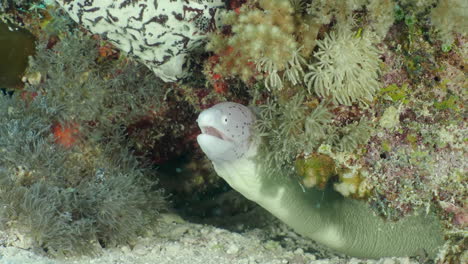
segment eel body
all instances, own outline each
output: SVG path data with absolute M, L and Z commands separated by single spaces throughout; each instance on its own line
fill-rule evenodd
M 425 253 L 432 257 L 436 255 L 439 247 L 444 243 L 440 223 L 433 214 L 421 214 L 406 217 L 396 222 L 389 222 L 375 215 L 365 202 L 345 198 L 332 190 L 304 189 L 296 180 L 278 175 L 261 175 L 261 171 L 255 159 L 259 142 L 251 138 L 252 128 L 245 125 L 243 133 L 229 133 L 234 128 L 239 128 L 241 124 L 252 124 L 255 117 L 247 107 L 234 103 L 222 103 L 202 112 L 197 120 L 202 132 L 198 139 L 200 146 L 212 162 L 217 173 L 221 177 L 232 187 L 249 199 L 255 202 L 294 229 L 297 233 L 310 238 L 338 252 L 357 257 L 373 258 L 397 256 L 411 256 Z

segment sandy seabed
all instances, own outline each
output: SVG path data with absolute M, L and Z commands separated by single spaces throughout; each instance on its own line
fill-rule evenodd
M 376 260 L 367 260 L 352 258 L 348 258 L 328 252 L 320 246 L 300 237 L 279 222 L 274 222 L 263 228 L 255 228 L 238 232 L 234 232 L 208 225 L 196 224 L 185 221 L 174 214 L 164 214 L 158 232 L 138 239 L 133 246 L 124 246 L 113 248 L 103 249 L 98 256 L 85 256 L 60 259 L 53 259 L 33 252 L 23 247 L 20 237 L 16 237 L 16 242 L 12 241 L 11 234 L 9 239 L 5 239 L 3 234 L 3 242 L 9 240 L 9 245 L 3 244 L 0 248 L 0 264 L 129 264 L 281 264 L 304 264 L 308 263 L 327 264 L 375 263 L 388 264 L 409 264 L 418 262 L 409 258 L 384 258 Z

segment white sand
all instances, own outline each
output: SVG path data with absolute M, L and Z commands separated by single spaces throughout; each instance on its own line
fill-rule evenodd
M 344 258 L 325 251 L 319 246 L 297 236 L 283 225 L 278 223 L 272 223 L 268 228 L 247 230 L 241 233 L 232 232 L 212 226 L 189 223 L 172 214 L 164 214 L 159 233 L 139 238 L 134 246 L 122 246 L 118 248 L 103 249 L 100 255 L 92 257 L 87 256 L 62 259 L 53 259 L 33 253 L 31 250 L 19 248 L 25 246 L 20 237 L 6 239 L 2 239 L 3 244 L 0 248 L 0 264 L 70 264 L 74 263 L 93 264 L 185 264 L 293 264 L 318 263 L 322 264 L 369 263 L 379 263 L 383 264 L 402 263 L 408 264 L 417 262 L 408 258 L 388 258 L 377 260 L 361 260 L 353 258 Z M 9 245 L 5 245 L 9 239 Z

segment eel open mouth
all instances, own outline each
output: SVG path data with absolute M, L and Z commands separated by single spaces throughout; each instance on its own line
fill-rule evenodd
M 211 136 L 216 137 L 222 140 L 229 140 L 222 132 L 215 128 L 210 126 L 205 126 L 200 128 L 202 132 L 202 134 L 206 134 Z

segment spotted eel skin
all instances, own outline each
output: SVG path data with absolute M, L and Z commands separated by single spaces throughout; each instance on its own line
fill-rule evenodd
M 186 75 L 188 66 L 183 67 L 189 53 L 193 48 L 202 44 L 208 33 L 216 29 L 220 25 L 219 10 L 225 7 L 224 0 L 56 0 L 75 22 L 85 27 L 94 34 L 98 34 L 110 41 L 120 49 L 141 61 L 163 80 L 167 82 L 176 81 Z

